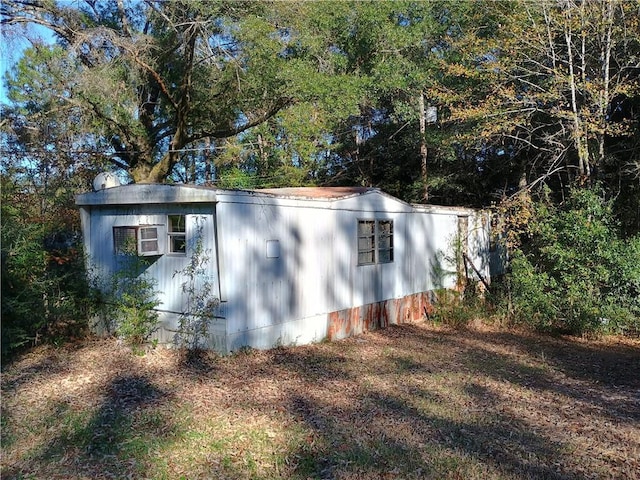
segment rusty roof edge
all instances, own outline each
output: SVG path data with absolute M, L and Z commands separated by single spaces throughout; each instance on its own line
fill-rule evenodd
M 253 192 L 262 195 L 267 195 L 271 197 L 326 201 L 332 201 L 341 200 L 373 193 L 385 194 L 379 188 L 373 187 L 286 187 L 259 189 L 250 190 Z
M 424 211 L 429 213 L 444 214 L 450 214 L 454 213 L 459 214 L 471 214 L 481 212 L 484 210 L 479 208 L 460 206 L 450 206 L 430 204 L 422 204 L 412 203 L 411 206 L 417 211 Z

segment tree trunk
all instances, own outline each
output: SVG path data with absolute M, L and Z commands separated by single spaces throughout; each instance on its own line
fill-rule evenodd
M 598 141 L 598 165 L 603 163 L 605 154 L 606 114 L 609 102 L 610 78 L 610 65 L 612 45 L 613 9 L 613 0 L 606 0 L 602 5 L 602 21 L 604 25 L 601 41 L 601 59 L 603 86 L 601 92 L 598 121 L 600 126 L 597 137 Z
M 420 140 L 421 171 L 421 177 L 423 184 L 424 191 L 423 192 L 423 199 L 426 204 L 428 200 L 427 171 L 427 159 L 428 153 L 426 141 L 426 115 L 424 99 L 424 94 L 420 91 L 419 100 L 419 118 Z
M 210 152 L 211 145 L 211 141 L 209 137 L 205 137 L 204 142 L 205 148 L 203 153 L 205 166 L 204 177 L 205 183 L 209 184 L 212 183 L 213 177 L 213 167 L 211 157 L 211 150 Z
M 267 172 L 269 170 L 268 159 L 267 146 L 265 141 L 261 133 L 258 133 L 257 137 L 257 141 L 259 154 L 259 160 L 258 171 L 261 173 Z
M 577 81 L 575 69 L 575 59 L 573 41 L 573 34 L 571 24 L 570 12 L 568 9 L 565 13 L 565 41 L 567 48 L 567 54 L 569 74 L 569 85 L 571 93 L 571 111 L 573 138 L 576 147 L 578 158 L 578 176 L 590 177 L 589 153 L 587 137 L 587 133 L 581 120 L 580 115 L 577 97 Z

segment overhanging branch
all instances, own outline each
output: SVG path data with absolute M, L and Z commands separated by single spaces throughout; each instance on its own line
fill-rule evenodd
M 263 123 L 274 116 L 283 109 L 296 102 L 290 98 L 281 98 L 268 109 L 261 114 L 256 116 L 252 119 L 240 125 L 232 125 L 227 128 L 219 128 L 214 130 L 204 131 L 192 134 L 187 139 L 186 144 L 208 137 L 218 139 L 231 137 L 239 134 L 247 130 Z

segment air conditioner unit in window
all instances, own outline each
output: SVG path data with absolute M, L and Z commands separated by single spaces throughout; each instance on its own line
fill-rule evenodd
M 138 230 L 137 249 L 138 255 L 147 256 L 157 255 L 161 254 L 159 239 L 159 226 L 148 226 L 146 227 L 139 227 Z

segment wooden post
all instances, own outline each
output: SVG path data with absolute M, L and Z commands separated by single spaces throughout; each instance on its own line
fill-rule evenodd
M 458 215 L 458 229 L 456 243 L 457 285 L 459 291 L 463 294 L 466 287 L 468 278 L 468 272 L 465 257 L 467 255 L 468 229 L 468 216 L 462 215 Z

